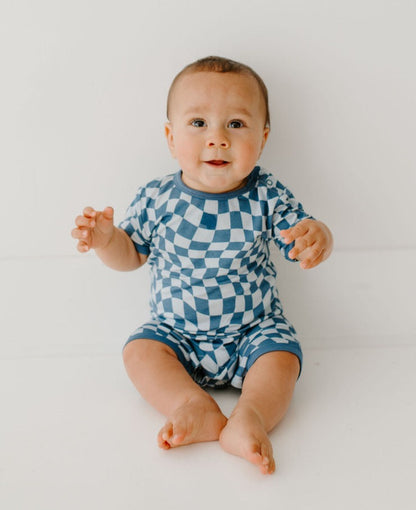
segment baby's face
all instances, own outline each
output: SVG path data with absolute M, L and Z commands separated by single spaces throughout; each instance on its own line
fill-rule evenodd
M 174 87 L 170 103 L 170 119 L 165 128 L 169 147 L 172 154 L 178 161 L 182 170 L 182 178 L 184 183 L 191 188 L 210 193 L 222 193 L 234 190 L 244 186 L 247 177 L 254 168 L 266 141 L 269 130 L 265 125 L 266 110 L 260 90 L 254 77 L 240 74 L 209 72 L 196 72 L 183 75 Z

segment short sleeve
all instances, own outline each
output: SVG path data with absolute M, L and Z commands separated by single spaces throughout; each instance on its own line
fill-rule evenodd
M 137 251 L 148 256 L 150 252 L 151 235 L 152 229 L 151 224 L 151 218 L 149 217 L 148 200 L 146 195 L 145 188 L 139 188 L 135 198 L 127 209 L 124 219 L 117 225 L 129 235 Z
M 287 260 L 296 262 L 296 259 L 292 259 L 287 255 L 294 246 L 294 242 L 287 245 L 281 235 L 281 231 L 288 229 L 294 226 L 303 219 L 314 219 L 312 216 L 305 212 L 301 203 L 297 201 L 289 189 L 283 187 L 273 213 L 272 227 L 273 231 L 273 239 L 283 255 Z

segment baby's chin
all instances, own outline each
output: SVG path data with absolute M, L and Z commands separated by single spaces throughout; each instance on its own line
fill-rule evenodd
M 182 180 L 185 185 L 192 189 L 207 193 L 215 194 L 226 193 L 238 190 L 246 185 L 247 177 L 239 178 L 233 174 L 231 162 L 220 160 L 211 160 L 207 162 L 204 161 L 199 167 L 190 171 L 182 170 Z

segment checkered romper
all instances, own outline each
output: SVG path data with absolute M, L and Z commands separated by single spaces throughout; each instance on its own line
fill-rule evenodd
M 152 320 L 139 328 L 129 337 L 128 342 L 142 338 L 158 340 L 170 346 L 195 380 L 202 385 L 217 386 L 229 384 L 240 388 L 247 371 L 257 358 L 266 352 L 281 350 L 292 352 L 302 359 L 301 349 L 292 325 L 284 318 L 275 283 L 276 271 L 270 257 L 269 243 L 273 240 L 286 258 L 293 245 L 286 245 L 279 232 L 290 227 L 305 218 L 311 218 L 288 190 L 271 174 L 257 166 L 252 172 L 243 188 L 223 194 L 210 194 L 189 188 L 182 181 L 180 172 L 153 181 L 140 189 L 119 226 L 129 235 L 138 251 L 148 256 L 151 275 L 151 293 L 150 304 Z

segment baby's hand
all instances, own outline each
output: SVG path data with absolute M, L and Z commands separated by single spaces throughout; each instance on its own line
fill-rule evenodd
M 287 244 L 295 241 L 295 245 L 289 253 L 289 257 L 301 261 L 300 267 L 303 269 L 309 269 L 316 266 L 328 258 L 332 250 L 333 242 L 332 235 L 329 229 L 324 223 L 310 219 L 301 220 L 297 225 L 289 229 L 281 231 L 281 234 Z
M 71 233 L 72 237 L 79 240 L 77 247 L 78 251 L 85 253 L 91 249 L 103 248 L 109 244 L 114 232 L 113 218 L 114 212 L 111 207 L 107 207 L 102 211 L 96 211 L 90 207 L 86 207 L 83 211 L 83 215 L 76 218 L 75 221 L 77 228 L 73 229 Z

